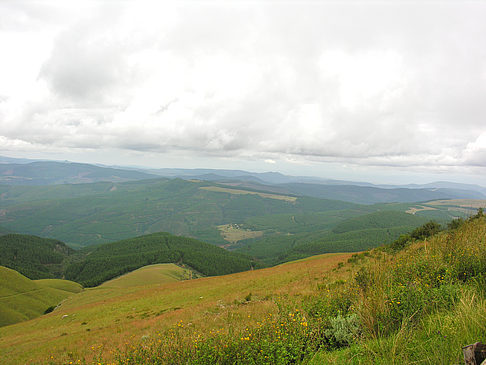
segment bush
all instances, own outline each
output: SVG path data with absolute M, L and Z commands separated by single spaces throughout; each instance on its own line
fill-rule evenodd
M 339 347 L 348 346 L 356 339 L 359 334 L 361 330 L 359 320 L 357 314 L 351 314 L 350 316 L 344 317 L 340 315 L 330 320 L 330 327 L 324 332 L 329 342 L 332 346 L 337 348 Z
M 57 306 L 51 306 L 47 308 L 44 312 L 44 314 L 47 314 L 52 312 L 56 307 Z

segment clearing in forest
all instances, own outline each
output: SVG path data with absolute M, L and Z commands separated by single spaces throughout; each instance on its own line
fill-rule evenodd
M 227 224 L 223 225 L 216 226 L 225 240 L 231 243 L 235 243 L 242 240 L 253 238 L 261 237 L 264 233 L 261 231 L 254 231 L 246 229 L 241 228 L 238 224 Z
M 200 189 L 216 192 L 220 192 L 241 195 L 247 194 L 250 195 L 257 195 L 263 198 L 267 198 L 286 201 L 294 203 L 297 199 L 297 197 L 282 195 L 274 194 L 259 192 L 243 190 L 226 188 L 214 186 L 207 186 L 205 187 L 201 187 Z

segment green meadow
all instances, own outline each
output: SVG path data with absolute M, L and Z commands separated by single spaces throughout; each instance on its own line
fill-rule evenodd
M 11 269 L 0 266 L 0 326 L 8 325 L 37 317 L 52 309 L 56 306 L 63 300 L 75 293 L 79 293 L 83 290 L 81 285 L 71 281 L 55 279 L 31 280 Z

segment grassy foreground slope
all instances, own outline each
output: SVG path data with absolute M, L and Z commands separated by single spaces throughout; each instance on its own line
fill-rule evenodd
M 284 303 L 289 297 L 302 298 L 315 292 L 316 286 L 340 262 L 349 258 L 351 254 L 330 254 L 269 268 L 222 276 L 145 286 L 131 286 L 124 288 L 109 288 L 104 286 L 88 289 L 67 299 L 54 312 L 31 321 L 0 328 L 0 363 L 5 364 L 27 363 L 32 364 L 64 364 L 72 362 L 90 363 L 103 355 L 102 363 L 114 362 L 117 352 L 140 342 L 147 343 L 161 339 L 168 340 L 173 338 L 165 335 L 177 330 L 191 344 L 196 337 L 191 337 L 194 331 L 208 337 L 212 333 L 233 331 L 235 340 L 249 326 L 254 326 L 271 314 L 278 317 L 278 301 Z
M 40 316 L 50 307 L 58 305 L 61 301 L 74 293 L 82 291 L 82 286 L 76 283 L 64 280 L 48 279 L 34 281 L 27 278 L 14 270 L 0 266 L 0 326 L 4 326 Z
M 281 297 L 273 299 L 279 309 L 277 313 L 270 313 L 264 318 L 258 318 L 255 324 L 247 319 L 244 330 L 231 323 L 225 328 L 202 333 L 197 329 L 173 330 L 162 334 L 159 340 L 139 344 L 120 353 L 117 364 L 174 363 L 218 364 L 279 363 L 344 364 L 386 364 L 401 363 L 454 364 L 463 362 L 462 347 L 484 339 L 486 335 L 486 217 L 480 212 L 462 225 L 460 221 L 452 223 L 449 231 L 436 233 L 437 224 L 429 223 L 411 233 L 406 241 L 401 239 L 391 245 L 360 254 L 355 254 L 334 273 L 317 284 L 314 292 L 300 297 Z M 426 239 L 418 242 L 412 237 L 421 237 Z

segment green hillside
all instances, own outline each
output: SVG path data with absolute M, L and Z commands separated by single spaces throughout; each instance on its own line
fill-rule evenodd
M 333 233 L 342 233 L 359 230 L 374 228 L 385 228 L 401 226 L 416 227 L 426 222 L 427 218 L 397 211 L 380 211 L 348 219 L 337 224 L 332 230 Z
M 83 288 L 79 284 L 63 280 L 58 280 L 54 281 L 46 280 L 34 281 L 27 278 L 14 270 L 0 266 L 0 326 L 3 326 L 34 318 L 40 316 L 49 308 L 57 305 L 64 299 L 74 293 L 80 292 Z
M 63 264 L 66 258 L 74 254 L 74 250 L 65 245 L 64 243 L 56 240 L 27 235 L 15 234 L 0 235 L 0 265 L 11 268 L 32 279 L 51 278 L 62 278 L 64 269 Z
M 236 247 L 236 251 L 257 258 L 269 265 L 319 254 L 337 252 L 353 252 L 365 250 L 384 244 L 390 243 L 401 235 L 409 232 L 428 221 L 427 217 L 396 211 L 382 211 L 365 214 L 363 211 L 349 210 L 301 214 L 303 215 L 279 215 L 249 218 L 244 226 L 257 230 L 262 230 L 266 232 L 263 238 L 246 240 Z
M 161 263 L 175 263 L 187 265 L 202 274 L 207 276 L 228 274 L 253 269 L 257 264 L 247 257 L 240 254 L 229 252 L 216 246 L 190 238 L 177 236 L 162 232 L 101 245 L 81 251 L 76 261 L 69 264 L 65 271 L 66 278 L 80 283 L 86 286 L 94 286 L 120 275 L 134 270 L 143 266 Z
M 113 241 L 163 231 L 196 238 L 208 242 L 221 245 L 226 243 L 217 227 L 226 224 L 243 224 L 247 219 L 257 216 L 284 214 L 299 214 L 348 210 L 370 212 L 369 207 L 344 202 L 303 197 L 298 197 L 291 200 L 277 199 L 261 194 L 233 194 L 231 189 L 209 191 L 207 187 L 218 187 L 213 184 L 202 182 L 194 182 L 177 179 L 157 179 L 113 184 L 109 185 L 105 183 L 40 187 L 12 187 L 0 186 L 0 194 L 5 205 L 0 216 L 0 225 L 15 231 L 59 239 L 70 244 L 80 246 Z

